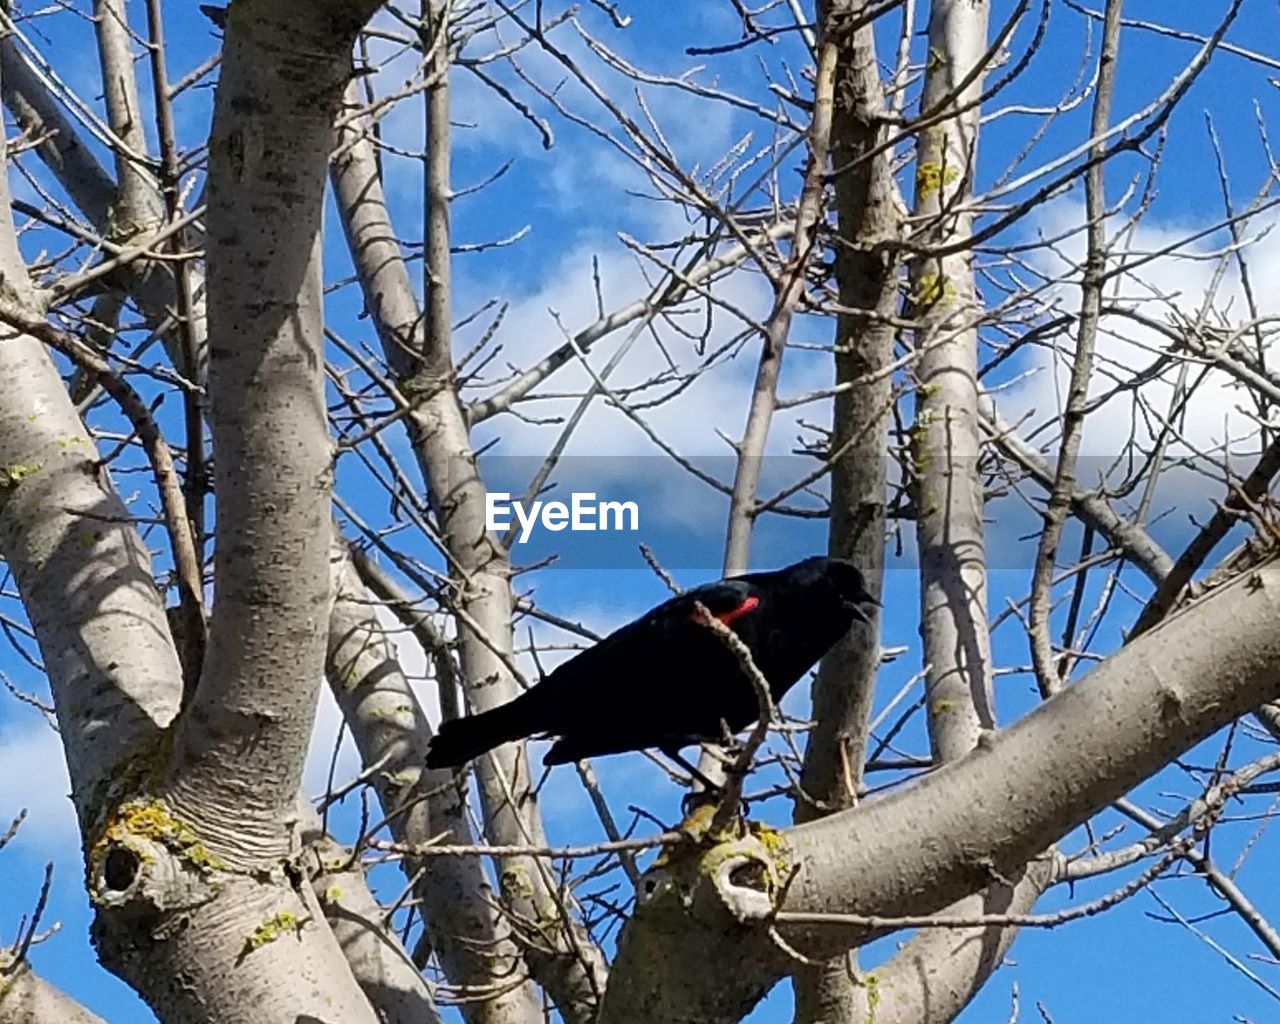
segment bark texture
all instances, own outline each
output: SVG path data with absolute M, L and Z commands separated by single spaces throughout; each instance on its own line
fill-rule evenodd
M 177 736 L 171 795 L 194 818 L 237 822 L 239 845 L 259 832 L 265 857 L 282 853 L 280 822 L 287 817 L 296 793 L 323 669 L 329 589 L 328 543 L 331 454 L 323 392 L 323 330 L 320 261 L 321 213 L 334 116 L 350 71 L 348 51 L 359 23 L 346 5 L 238 4 L 229 21 L 211 139 L 209 201 L 210 383 L 219 526 L 214 566 L 219 588 L 202 685 Z
M 93 933 L 103 962 L 138 988 L 162 1019 L 219 1021 L 375 1020 L 374 1010 L 360 990 L 312 889 L 299 883 L 301 842 L 295 804 L 324 658 L 324 623 L 328 615 L 329 447 L 324 403 L 319 258 L 320 216 L 334 110 L 347 78 L 353 34 L 374 5 L 259 3 L 237 3 L 229 21 L 211 145 L 208 265 L 211 291 L 213 432 L 216 450 L 219 539 L 215 562 L 219 589 L 205 670 L 191 706 L 134 777 L 135 793 L 117 802 L 91 838 L 89 884 L 98 910 Z
M 0 987 L 0 1024 L 106 1024 L 102 1019 L 35 974 L 26 962 L 13 969 L 2 968 Z
M 309 853 L 308 873 L 310 884 L 355 979 L 382 1024 L 442 1024 L 430 987 L 407 951 L 387 925 L 383 909 L 370 891 L 360 860 L 326 834 L 320 817 L 305 798 L 299 799 L 300 836 Z
M 818 5 L 824 37 L 838 48 L 831 155 L 836 207 L 835 269 L 841 312 L 836 324 L 835 379 L 841 389 L 834 398 L 832 439 L 832 508 L 828 547 L 830 554 L 852 561 L 864 573 L 870 594 L 879 599 L 883 591 L 889 428 L 894 386 L 888 371 L 897 330 L 891 325 L 899 303 L 899 263 L 895 252 L 884 243 L 899 239 L 900 221 L 897 190 L 884 141 L 884 107 L 872 25 L 849 29 L 848 24 L 864 12 L 865 3 L 837 1 Z M 805 821 L 855 805 L 862 778 L 869 715 L 880 658 L 880 613 L 876 608 L 869 623 L 858 622 L 821 662 L 812 689 L 814 727 L 806 743 L 801 785 L 805 797 L 796 801 L 795 821 Z M 800 968 L 794 977 L 797 1024 L 848 1020 L 861 1000 L 852 951 L 821 968 Z

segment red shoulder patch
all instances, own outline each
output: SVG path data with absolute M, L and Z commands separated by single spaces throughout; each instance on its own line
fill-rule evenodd
M 739 618 L 757 608 L 760 603 L 759 597 L 752 595 L 743 600 L 739 605 L 725 612 L 712 616 L 727 626 L 730 625 Z
M 716 616 L 720 621 L 726 625 L 730 625 L 732 622 L 755 609 L 760 604 L 760 599 L 754 595 L 748 597 L 737 607 L 729 611 Z

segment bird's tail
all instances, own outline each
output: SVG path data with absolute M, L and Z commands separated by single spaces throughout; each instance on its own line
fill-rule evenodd
M 527 736 L 539 730 L 528 723 L 528 710 L 522 697 L 489 711 L 444 722 L 432 740 L 427 751 L 426 767 L 433 769 L 460 765 L 484 753 L 505 742 Z

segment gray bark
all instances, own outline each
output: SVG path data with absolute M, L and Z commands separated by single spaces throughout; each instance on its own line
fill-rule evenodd
M 174 802 L 200 823 L 233 820 L 244 838 L 257 836 L 266 857 L 282 853 L 280 822 L 288 817 L 298 788 L 323 667 L 329 588 L 328 544 L 331 453 L 324 402 L 320 227 L 333 117 L 350 71 L 348 50 L 360 22 L 343 3 L 312 11 L 307 4 L 279 3 L 233 7 L 226 40 L 210 146 L 208 240 L 211 424 L 217 459 L 218 543 L 214 561 L 218 592 L 202 683 L 176 736 L 174 769 L 169 788 Z
M 858 159 L 880 143 L 883 133 L 876 120 L 883 112 L 871 26 L 838 37 L 842 53 L 832 151 L 837 209 L 836 270 L 841 306 L 874 314 L 842 313 L 836 324 L 836 383 L 841 384 L 874 377 L 891 362 L 895 328 L 882 320 L 895 314 L 898 298 L 898 263 L 882 244 L 897 239 L 900 219 L 894 202 L 896 191 L 886 153 L 872 159 Z M 852 561 L 862 570 L 871 593 L 879 599 L 883 584 L 888 430 L 893 389 L 888 373 L 838 392 L 835 400 L 833 426 L 832 506 L 829 553 Z M 806 793 L 836 809 L 853 805 L 865 754 L 867 715 L 880 658 L 878 609 L 869 624 L 855 623 L 847 636 L 823 659 L 813 690 L 815 728 L 806 747 L 802 787 Z M 859 4 L 832 4 L 827 18 L 857 13 Z M 797 821 L 814 817 L 813 809 L 800 800 L 796 807 Z
M 0 65 L 7 74 L 3 81 L 5 101 L 26 131 L 43 140 L 37 152 L 100 232 L 114 237 L 119 229 L 114 182 L 80 143 L 75 130 L 27 66 L 9 38 L 0 43 Z M 177 309 L 175 276 L 170 265 L 135 259 L 122 268 L 123 280 L 153 327 L 163 325 Z M 466 1012 L 482 1019 L 510 1019 L 485 1016 L 516 1000 L 523 999 L 525 1020 L 542 1018 L 528 985 L 494 999 L 466 1004 Z M 473 967 L 489 962 L 490 952 L 483 946 L 465 947 L 474 930 L 459 926 L 453 946 L 467 948 L 474 963 L 471 971 L 448 975 L 462 987 L 483 988 L 489 981 Z M 489 919 L 493 913 L 484 903 L 484 887 L 474 887 L 470 912 L 449 902 L 448 896 L 457 896 L 461 890 L 446 887 L 445 898 L 434 902 L 455 908 L 447 923 L 456 924 L 460 917 Z M 203 290 L 198 268 L 188 265 L 188 272 L 196 276 L 196 307 L 190 324 L 202 353 L 208 352 L 203 343 L 206 331 Z M 153 181 L 145 195 L 135 191 L 135 207 L 159 211 L 161 202 Z M 465 869 L 483 881 L 484 875 L 475 859 L 467 859 Z M 437 949 L 448 947 L 447 928 L 443 923 L 436 938 Z M 183 356 L 176 345 L 167 346 L 176 365 L 183 365 Z M 202 358 L 197 380 L 204 383 L 206 361 Z M 167 342 L 177 341 L 177 332 L 171 329 L 164 335 Z M 420 841 L 428 836 L 412 829 L 412 840 Z M 415 755 L 420 765 L 424 738 Z M 131 180 L 137 185 L 141 178 L 136 172 Z
M 883 589 L 888 442 L 893 384 L 887 372 L 874 379 L 892 360 L 896 331 L 890 322 L 898 308 L 899 263 L 884 243 L 898 239 L 900 219 L 888 151 L 868 156 L 884 140 L 882 92 L 871 24 L 850 32 L 840 27 L 840 19 L 859 16 L 866 4 L 839 0 L 819 5 L 820 24 L 839 49 L 831 154 L 837 219 L 836 274 L 840 305 L 848 310 L 868 310 L 875 318 L 846 311 L 836 319 L 836 385 L 870 379 L 838 393 L 834 401 L 831 448 L 834 453 L 829 554 L 851 560 L 863 572 L 870 593 L 879 599 Z M 854 805 L 861 785 L 869 715 L 880 658 L 880 613 L 875 609 L 868 624 L 855 622 L 849 632 L 822 660 L 812 688 L 813 728 L 808 737 L 801 780 L 804 796 L 795 802 L 795 821 L 805 821 Z M 863 1009 L 864 990 L 851 979 L 852 951 L 820 968 L 800 968 L 794 976 L 797 1024 L 844 1021 Z
M 29 964 L 25 962 L 16 968 L 4 967 L 0 957 L 0 1024 L 106 1024 L 102 1019 L 34 973 Z
M 972 253 L 965 249 L 941 258 L 921 256 L 911 266 L 912 299 L 917 320 L 916 414 L 911 436 L 915 479 L 916 534 L 921 568 L 921 623 L 931 741 L 936 756 L 950 760 L 971 750 L 982 730 L 994 727 L 983 522 L 983 490 L 977 470 L 980 440 L 977 410 L 977 335 Z M 954 103 L 961 112 L 922 132 L 917 142 L 915 216 L 927 224 L 915 241 L 924 246 L 954 244 L 970 237 L 972 216 L 962 208 L 972 191 L 981 87 L 989 4 L 967 0 L 939 0 L 930 6 L 928 53 L 920 108 L 932 112 Z
M 1085 175 L 1086 256 L 1081 281 L 1082 295 L 1070 378 L 1065 399 L 1055 477 L 1045 512 L 1035 560 L 1028 611 L 1028 625 L 1033 665 L 1041 695 L 1050 695 L 1063 685 L 1071 663 L 1069 659 L 1057 664 L 1050 635 L 1050 610 L 1058 550 L 1075 491 L 1077 462 L 1084 432 L 1089 386 L 1093 374 L 1108 259 L 1106 236 L 1105 143 L 1101 141 L 1109 126 L 1121 29 L 1122 0 L 1107 0 L 1089 135 L 1096 140 L 1089 151 L 1092 162 Z
M 149 554 L 106 474 L 97 467 L 94 447 L 43 344 L 6 326 L 0 330 L 0 553 L 13 573 L 40 646 L 53 695 L 80 821 L 87 826 L 98 818 L 111 798 L 110 787 L 123 763 L 157 739 L 159 729 L 171 719 L 177 707 L 173 673 L 177 663 L 162 607 L 152 579 Z M 0 273 L 5 300 L 41 316 L 19 251 L 10 210 L 7 163 L 0 177 Z
M 118 144 L 114 152 L 118 194 L 112 212 L 111 238 L 121 240 L 153 227 L 163 215 L 150 173 L 143 162 L 147 150 L 134 65 L 133 43 L 129 33 L 128 17 L 124 0 L 94 0 L 93 11 L 107 122 Z
M 402 944 L 384 921 L 384 912 L 371 892 L 359 860 L 324 832 L 320 817 L 305 798 L 299 798 L 300 837 L 311 855 L 307 868 L 312 889 L 358 985 L 382 1024 L 442 1024 L 429 986 Z
M 104 963 L 135 985 L 163 1019 L 294 1022 L 300 1016 L 357 1022 L 375 1019 L 311 890 L 290 881 L 298 849 L 293 810 L 324 656 L 323 623 L 328 610 L 329 451 L 323 397 L 318 238 L 333 112 L 349 71 L 348 52 L 357 28 L 373 7 L 249 2 L 232 9 L 217 101 L 210 170 L 209 267 L 211 277 L 213 429 L 218 453 L 218 598 L 205 672 L 192 704 L 176 725 L 171 757 L 142 779 L 137 796 L 116 806 L 93 838 L 89 861 L 90 891 L 99 908 L 93 934 Z
M 1018 931 L 1015 926 L 921 928 L 887 963 L 866 974 L 859 984 L 849 985 L 849 1001 L 841 1007 L 842 1016 L 831 1016 L 826 1020 L 860 1022 L 872 1020 L 877 1024 L 928 1024 L 953 1020 L 973 999 L 1001 964 Z M 1036 862 L 1012 889 L 1002 884 L 961 900 L 940 911 L 940 916 L 973 918 L 982 915 L 1015 915 L 1029 913 L 1050 879 L 1048 866 Z

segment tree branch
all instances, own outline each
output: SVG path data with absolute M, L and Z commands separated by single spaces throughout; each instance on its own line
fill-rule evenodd
M 24 133 L 39 141 L 34 151 L 88 219 L 102 231 L 108 220 L 110 208 L 116 196 L 115 182 L 80 139 L 75 129 L 42 81 L 34 73 L 18 49 L 11 32 L 5 31 L 0 40 L 0 95 Z
M 706 858 L 721 860 L 730 852 L 722 846 L 651 871 L 642 880 L 640 906 L 624 929 L 601 1024 L 662 1019 L 717 1024 L 735 1021 L 795 964 L 770 937 L 767 906 L 809 913 L 845 913 L 885 917 L 927 915 L 1018 870 L 1063 836 L 1186 750 L 1242 714 L 1280 695 L 1280 560 L 1274 560 L 1221 587 L 1110 657 L 1089 674 L 968 755 L 889 796 L 783 833 L 785 865 L 763 844 L 743 850 L 742 858 L 767 856 L 787 885 L 769 890 L 759 874 L 719 875 L 706 869 Z M 834 926 L 780 929 L 786 943 L 809 957 L 829 957 L 873 938 L 873 930 Z M 708 955 L 727 954 L 730 943 L 738 969 L 711 985 L 701 967 Z M 767 911 L 762 920 L 735 918 L 728 908 L 759 905 L 744 894 L 754 883 Z M 931 842 L 917 841 L 926 821 Z M 664 968 L 652 969 L 659 954 Z
M 827 40 L 820 48 L 816 76 L 813 116 L 808 134 L 808 156 L 803 187 L 796 214 L 796 227 L 789 256 L 777 280 L 774 304 L 764 326 L 758 366 L 742 440 L 735 446 L 736 466 L 730 503 L 723 570 L 726 577 L 746 572 L 762 460 L 777 399 L 777 385 L 793 314 L 804 290 L 807 270 L 818 247 L 816 228 L 821 217 L 833 118 L 839 48 L 834 40 Z
M 99 467 L 92 442 L 43 343 L 30 334 L 7 325 L 0 340 L 0 553 L 13 573 L 42 652 L 55 704 L 81 826 L 89 829 L 113 799 L 112 786 L 127 759 L 152 741 L 176 712 L 180 673 L 163 608 L 153 581 L 149 554 L 126 508 Z M 19 249 L 10 211 L 7 165 L 0 142 L 0 274 L 5 284 L 7 309 L 22 325 L 50 331 L 36 302 Z
M 378 1015 L 379 1024 L 442 1024 L 430 987 L 394 932 L 368 885 L 363 869 L 351 854 L 326 833 L 319 817 L 305 797 L 299 797 L 300 839 L 310 854 L 308 878 L 330 927 L 343 952 L 355 978 Z
M 1108 128 L 1117 67 L 1122 0 L 1107 0 L 1105 20 L 1090 131 L 1095 141 L 1089 152 L 1091 163 L 1085 175 L 1087 249 L 1083 274 L 1081 304 L 1072 369 L 1062 419 L 1062 432 L 1054 481 L 1044 516 L 1044 526 L 1039 538 L 1032 579 L 1028 628 L 1036 680 L 1042 696 L 1048 697 L 1063 685 L 1053 652 L 1049 629 L 1051 592 L 1058 547 L 1070 508 L 1078 456 L 1084 428 L 1089 384 L 1092 376 L 1107 266 L 1104 142 L 1100 141 Z
M 915 335 L 917 392 L 911 439 L 921 583 L 921 627 L 931 745 L 937 757 L 949 761 L 970 751 L 983 730 L 994 728 L 983 516 L 984 493 L 978 471 L 977 326 L 965 326 L 976 302 L 971 250 L 972 215 L 964 210 L 972 194 L 989 6 L 960 0 L 939 0 L 930 6 L 928 52 L 920 109 L 937 110 L 954 103 L 956 113 L 922 134 L 917 141 L 914 216 L 924 222 L 920 238 L 929 248 L 953 254 L 918 258 L 911 264 L 911 299 L 920 325 Z
M 1174 560 L 1145 530 L 1119 516 L 1102 495 L 1073 485 L 1070 496 L 1074 513 L 1088 526 L 1094 529 L 1127 556 L 1149 580 L 1157 584 L 1167 576 L 1173 568 Z M 1054 472 L 1041 455 L 1018 435 L 1015 427 L 1001 418 L 990 396 L 984 395 L 979 398 L 979 413 L 984 431 L 1001 450 L 1046 489 L 1052 487 Z
M 515 698 L 520 691 L 511 671 L 513 601 L 505 552 L 484 526 L 485 491 L 456 389 L 450 341 L 448 270 L 438 265 L 449 260 L 446 212 L 428 213 L 438 236 L 428 247 L 424 271 L 432 287 L 427 294 L 435 314 L 420 312 L 389 216 L 374 151 L 358 118 L 344 126 L 333 170 L 334 192 L 367 307 L 373 312 L 385 359 L 419 404 L 406 419 L 415 456 L 426 485 L 456 579 L 462 675 L 472 710 L 482 711 Z M 526 855 L 503 857 L 500 874 L 521 884 L 506 886 L 501 894 L 516 915 L 527 920 L 556 920 L 558 928 L 544 929 L 538 944 L 525 950 L 532 974 L 547 987 L 558 1008 L 572 1022 L 587 1021 L 595 1012 L 596 994 L 604 988 L 605 960 L 570 914 L 545 865 Z M 477 761 L 475 768 L 490 840 L 503 846 L 545 845 L 524 744 L 506 744 Z M 437 100 L 436 116 L 428 126 L 428 144 L 448 148 L 447 103 Z M 428 183 L 428 202 L 448 203 L 447 180 Z M 428 92 L 447 89 L 447 75 L 436 75 Z M 432 164 L 441 175 L 448 163 L 437 160 Z
M 424 771 L 425 753 L 433 733 L 368 600 L 360 600 L 366 591 L 339 537 L 332 552 L 335 601 L 330 618 L 326 676 L 365 765 L 381 765 L 371 779 L 394 839 L 403 844 L 424 844 L 443 836 L 449 844 L 473 844 L 461 780 L 448 771 Z M 492 892 L 479 859 L 467 857 L 405 858 L 401 863 L 419 901 L 428 938 L 450 984 L 460 990 L 482 992 L 497 979 L 511 981 L 524 971 L 522 954 L 492 904 Z M 467 1001 L 462 1007 L 469 1024 L 535 1024 L 543 1018 L 536 991 L 527 982 L 505 985 L 490 998 Z M 449 651 L 437 652 L 424 645 L 427 654 L 449 661 Z
M 208 198 L 208 243 L 211 423 L 215 450 L 218 538 L 215 560 L 218 600 L 211 623 L 205 673 L 176 735 L 168 795 L 217 849 L 216 836 L 230 829 L 235 841 L 217 852 L 231 863 L 252 864 L 287 853 L 287 837 L 279 826 L 296 797 L 324 662 L 324 630 L 317 628 L 328 610 L 331 460 L 324 395 L 320 226 L 334 115 L 350 73 L 350 50 L 357 28 L 377 5 L 371 1 L 311 5 L 289 0 L 249 0 L 231 7 L 212 129 Z
M 835 274 L 841 308 L 873 311 L 873 316 L 844 311 L 836 318 L 836 386 L 856 382 L 835 394 L 831 448 L 842 453 L 832 464 L 829 553 L 852 561 L 863 572 L 869 592 L 879 600 L 883 587 L 888 466 L 888 435 L 894 383 L 886 369 L 892 361 L 896 330 L 891 321 L 898 310 L 900 263 L 881 243 L 899 237 L 901 203 L 887 150 L 865 160 L 863 154 L 878 149 L 883 137 L 884 107 L 872 25 L 864 23 L 850 33 L 839 19 L 860 20 L 867 6 L 864 0 L 832 0 L 819 6 L 820 25 L 840 50 L 831 151 L 836 205 Z M 880 612 L 874 608 L 869 623 L 857 622 L 822 660 L 812 688 L 814 728 L 808 735 L 794 820 L 800 823 L 854 805 L 862 778 L 870 711 L 880 659 Z M 856 954 L 851 952 L 817 968 L 801 968 L 794 977 L 797 1024 L 855 1018 L 867 995 L 850 974 Z
M 10 975 L 7 971 L 0 956 L 0 976 L 3 980 L 0 992 L 0 1024 L 107 1024 L 102 1019 L 34 973 L 29 964 L 23 963 Z
M 135 60 L 124 0 L 93 0 L 93 21 L 97 43 L 107 121 L 113 136 L 120 144 L 114 150 L 118 190 L 113 207 L 113 238 L 128 237 L 152 227 L 163 217 L 151 171 L 139 159 L 148 152 L 134 66 Z

